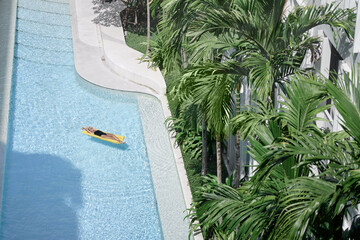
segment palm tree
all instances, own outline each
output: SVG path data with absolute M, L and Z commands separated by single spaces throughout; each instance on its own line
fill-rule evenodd
M 205 75 L 205 77 L 196 76 L 193 92 L 195 101 L 204 106 L 205 111 L 206 115 L 206 121 L 210 130 L 215 136 L 216 144 L 217 174 L 219 183 L 221 183 L 222 177 L 222 169 L 221 165 L 222 163 L 221 159 L 222 155 L 221 146 L 221 142 L 226 135 L 225 133 L 225 129 L 227 126 L 232 115 L 232 92 L 234 81 L 230 76 L 224 75 L 209 75 L 211 76 Z
M 204 56 L 212 55 L 216 50 L 220 59 L 227 57 L 225 61 L 233 61 L 233 67 L 245 68 L 249 70 L 247 75 L 256 96 L 262 99 L 270 97 L 274 101 L 274 89 L 276 84 L 282 85 L 294 72 L 298 70 L 305 56 L 306 51 L 311 50 L 314 57 L 317 52 L 319 42 L 317 38 L 307 36 L 307 32 L 314 27 L 323 24 L 345 29 L 349 34 L 353 34 L 355 14 L 353 9 L 341 10 L 334 4 L 328 4 L 324 6 L 314 6 L 299 7 L 285 15 L 286 0 L 244 0 L 228 1 L 232 4 L 220 4 L 216 1 L 208 0 L 196 0 L 194 4 L 199 10 L 191 26 L 189 35 L 193 37 L 192 46 L 194 50 L 190 59 L 196 62 L 201 61 L 206 63 Z M 209 39 L 209 34 L 215 36 Z
M 187 74 L 196 73 L 209 66 L 209 62 L 221 62 L 211 67 L 210 74 L 230 74 L 238 76 L 247 76 L 253 90 L 252 95 L 259 99 L 268 99 L 276 105 L 275 89 L 277 85 L 284 89 L 283 85 L 289 81 L 289 77 L 299 70 L 305 54 L 309 50 L 316 56 L 320 41 L 314 37 L 308 37 L 305 32 L 318 25 L 325 24 L 342 27 L 350 33 L 354 18 L 353 10 L 339 10 L 335 5 L 299 7 L 285 16 L 285 9 L 286 1 L 229 1 L 230 4 L 222 4 L 218 1 L 198 0 L 193 3 L 192 7 L 197 9 L 193 23 L 189 27 L 188 36 L 192 37 L 189 49 L 191 53 L 188 61 L 193 63 L 187 70 Z M 232 93 L 237 85 L 232 85 Z M 224 103 L 226 108 L 229 103 Z
M 151 36 L 150 29 L 151 31 L 150 16 L 150 4 L 149 0 L 146 0 L 146 2 L 147 8 L 146 6 L 147 12 L 147 46 L 146 53 L 149 53 L 150 51 L 150 40 Z
M 186 99 L 180 104 L 180 108 L 175 110 L 173 116 L 166 119 L 167 126 L 170 131 L 171 132 L 175 133 L 175 139 L 178 146 L 181 146 L 184 153 L 188 153 L 192 159 L 198 159 L 202 153 L 202 139 L 201 135 L 202 131 L 198 126 L 199 126 L 198 122 L 202 120 L 198 118 L 198 106 L 190 99 Z
M 231 1 L 207 0 L 166 0 L 162 3 L 163 13 L 161 22 L 159 26 L 161 43 L 160 54 L 153 52 L 153 60 L 167 72 L 184 68 L 184 78 L 199 78 L 197 85 L 189 85 L 205 89 L 205 91 L 191 91 L 198 103 L 203 105 L 208 128 L 212 130 L 218 140 L 218 148 L 227 119 L 231 116 L 228 111 L 232 103 L 228 94 L 225 98 L 216 96 L 212 99 L 205 95 L 206 88 L 228 86 L 226 93 L 234 93 L 236 86 L 233 79 L 239 79 L 243 76 L 247 76 L 252 87 L 254 96 L 260 99 L 269 99 L 275 103 L 275 88 L 278 84 L 283 89 L 283 84 L 287 83 L 291 75 L 298 71 L 306 53 L 309 49 L 315 57 L 319 44 L 319 39 L 307 36 L 307 31 L 316 26 L 323 24 L 344 28 L 349 34 L 355 16 L 352 10 L 339 10 L 335 5 L 299 7 L 286 15 L 285 10 L 286 0 L 235 0 Z M 213 90 L 214 93 L 222 90 Z M 226 98 L 230 102 L 224 102 Z M 224 82 L 229 83 L 213 84 Z
M 355 123 L 360 121 L 360 103 L 355 103 L 342 91 L 328 80 L 325 86 L 318 83 L 309 87 L 303 76 L 298 75 L 293 83 L 285 86 L 290 97 L 285 96 L 283 104 L 287 106 L 281 112 L 269 111 L 260 104 L 256 111 L 266 110 L 258 116 L 252 111 L 244 112 L 250 119 L 238 117 L 244 123 L 240 125 L 248 135 L 251 143 L 250 154 L 259 164 L 253 178 L 243 184 L 237 189 L 232 188 L 229 183 L 225 184 L 217 184 L 215 178 L 207 178 L 207 183 L 198 192 L 198 201 L 194 204 L 190 215 L 194 217 L 192 221 L 199 220 L 205 236 L 210 238 L 219 234 L 230 236 L 235 235 L 235 239 L 301 239 L 305 238 L 326 239 L 341 239 L 343 233 L 342 224 L 351 207 L 356 207 L 360 200 L 359 184 L 360 176 L 359 160 L 360 144 L 357 137 L 360 129 Z M 328 91 L 344 120 L 343 124 L 347 132 L 324 133 L 314 124 L 317 119 L 316 114 L 331 106 L 325 106 L 320 109 L 315 107 L 327 97 L 326 91 Z M 355 99 L 359 99 L 360 95 L 358 88 L 353 88 L 355 93 Z M 310 82 L 314 83 L 315 78 L 311 77 Z
M 167 0 L 168 6 L 174 6 L 173 11 L 166 11 L 167 17 L 160 30 L 164 35 L 161 62 L 168 71 L 175 67 L 187 67 L 183 79 L 193 79 L 190 84 L 192 97 L 204 106 L 204 110 L 209 128 L 220 140 L 223 129 L 228 122 L 231 99 L 227 97 L 235 87 L 233 75 L 240 76 L 247 76 L 258 99 L 271 99 L 271 104 L 275 102 L 274 90 L 277 85 L 285 90 L 290 78 L 299 68 L 308 49 L 316 56 L 319 39 L 307 37 L 306 32 L 317 25 L 325 24 L 343 28 L 349 32 L 354 15 L 351 10 L 338 10 L 335 5 L 300 7 L 285 16 L 284 11 L 285 1 L 228 1 L 222 6 L 219 1 L 199 0 L 191 3 L 185 0 L 179 1 Z M 294 229 L 295 224 L 287 226 L 283 232 L 276 233 L 273 231 L 278 219 L 283 219 L 282 210 L 286 208 L 286 197 L 289 190 L 296 187 L 294 179 L 304 179 L 312 170 L 303 165 L 293 168 L 305 160 L 312 160 L 311 164 L 327 175 L 336 170 L 324 166 L 324 159 L 330 161 L 327 153 L 325 158 L 320 158 L 327 152 L 335 153 L 343 147 L 338 145 L 339 139 L 345 139 L 344 134 L 325 135 L 318 129 L 311 127 L 306 130 L 312 133 L 312 139 L 301 133 L 297 127 L 304 128 L 295 123 L 284 128 L 287 115 L 282 115 L 282 121 L 272 119 L 254 130 L 257 136 L 251 139 L 253 157 L 260 165 L 253 181 L 239 187 L 239 195 L 229 190 L 227 194 L 239 201 L 220 202 L 220 193 L 207 185 L 200 194 L 203 198 L 196 206 L 198 210 L 194 213 L 206 231 L 221 235 L 225 234 L 229 235 L 236 234 L 245 238 L 256 239 L 257 237 L 280 236 L 285 233 L 298 234 L 299 230 Z M 312 236 L 323 234 L 322 226 L 318 226 L 319 231 L 312 230 L 300 231 L 300 233 Z M 293 139 L 299 139 L 304 152 L 287 155 L 293 148 L 287 146 L 297 146 L 294 151 L 299 148 L 299 143 Z M 307 149 L 307 144 L 319 144 L 319 149 Z M 183 64 L 183 51 L 187 53 L 187 64 Z M 306 127 L 317 119 L 310 118 L 310 122 L 305 118 Z M 331 139 L 331 152 L 328 145 L 323 143 Z M 284 132 L 289 139 L 280 138 Z M 287 181 L 280 181 L 276 179 L 290 179 Z M 331 187 L 325 188 L 331 194 Z M 223 95 L 213 95 L 221 91 Z M 204 192 L 207 186 L 210 193 Z M 224 88 L 211 90 L 212 87 Z M 319 187 L 313 187 L 314 193 Z M 316 194 L 309 194 L 315 199 Z M 210 96 L 216 96 L 213 100 Z M 240 208 L 234 210 L 234 206 Z M 269 213 L 269 209 L 274 211 Z M 338 233 L 338 229 L 333 230 Z
M 224 131 L 232 115 L 232 90 L 235 83 L 234 79 L 229 76 L 219 72 L 211 75 L 207 72 L 212 70 L 209 64 L 207 67 L 200 69 L 198 68 L 196 72 L 188 72 L 191 74 L 184 74 L 179 84 L 174 87 L 172 93 L 182 100 L 186 99 L 192 101 L 195 105 L 199 106 L 198 109 L 199 119 L 201 119 L 203 123 L 202 127 L 203 131 L 209 129 L 215 136 L 216 144 L 217 166 L 217 172 L 219 181 L 221 181 L 221 141 L 226 135 Z M 203 156 L 203 169 L 202 173 L 205 175 L 206 157 Z M 206 136 L 206 132 L 202 132 L 203 139 L 202 143 L 206 145 L 206 139 L 204 142 L 204 137 Z M 203 126 L 205 122 L 207 126 Z
M 161 48 L 157 49 L 161 51 L 161 58 L 156 58 L 156 60 L 151 63 L 157 66 L 161 66 L 163 71 L 165 74 L 172 71 L 179 71 L 182 67 L 186 65 L 185 58 L 184 59 L 185 51 L 185 46 L 187 43 L 188 39 L 186 35 L 189 25 L 192 21 L 192 12 L 193 10 L 190 6 L 190 0 L 163 0 L 160 5 L 162 9 L 160 19 L 158 26 L 158 38 L 161 43 Z M 150 60 L 154 54 L 157 55 L 157 51 L 152 51 L 154 52 L 149 54 Z

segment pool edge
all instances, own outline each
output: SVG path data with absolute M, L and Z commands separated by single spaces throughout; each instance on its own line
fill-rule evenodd
M 2 216 L 2 201 L 4 178 L 4 173 L 6 153 L 7 139 L 8 132 L 9 112 L 10 105 L 11 87 L 13 67 L 15 40 L 16 18 L 17 4 L 17 0 L 9 1 L 4 0 L 0 0 L 0 42 L 4 43 L 6 44 L 0 44 L 0 59 L 6 59 L 2 63 L 0 67 L 0 107 L 1 105 L 0 128 L 1 132 L 0 137 L 0 196 L 0 213 Z

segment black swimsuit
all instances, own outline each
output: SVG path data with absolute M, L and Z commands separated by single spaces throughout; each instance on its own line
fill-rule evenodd
M 94 135 L 100 136 L 103 135 L 107 135 L 107 134 L 99 130 L 96 130 L 94 133 Z

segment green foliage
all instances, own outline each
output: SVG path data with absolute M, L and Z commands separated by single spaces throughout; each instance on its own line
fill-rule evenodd
M 236 190 L 228 184 L 218 184 L 215 177 L 205 177 L 205 183 L 199 190 L 190 215 L 193 228 L 198 220 L 206 238 L 243 239 L 340 239 L 342 234 L 342 222 L 350 207 L 359 203 L 358 179 L 359 130 L 355 123 L 359 121 L 359 108 L 349 96 L 345 95 L 329 82 L 316 81 L 316 77 L 303 76 L 304 71 L 299 68 L 309 50 L 313 61 L 319 57 L 319 39 L 308 36 L 307 32 L 314 27 L 323 24 L 342 29 L 352 38 L 355 15 L 353 9 L 342 10 L 335 5 L 297 7 L 292 11 L 285 13 L 286 0 L 234 0 L 230 1 L 208 0 L 166 0 L 161 3 L 162 13 L 159 28 L 159 39 L 148 57 L 167 74 L 180 73 L 179 77 L 173 79 L 168 94 L 172 110 L 176 116 L 169 126 L 176 131 L 177 142 L 187 151 L 190 157 L 198 157 L 200 121 L 205 120 L 210 134 L 217 139 L 224 137 L 230 122 L 234 125 L 234 132 L 241 131 L 242 137 L 247 139 L 251 145 L 249 153 L 258 163 L 255 175 Z M 317 115 L 331 106 L 321 105 L 330 96 L 344 119 L 343 125 L 346 132 L 326 133 L 316 126 Z M 252 96 L 258 100 L 256 106 L 243 109 L 240 115 L 233 118 L 233 94 L 245 76 L 252 90 Z M 282 109 L 272 109 L 275 102 L 275 86 L 279 86 L 283 93 Z
M 255 197 L 249 194 L 250 187 L 247 181 L 240 188 L 236 189 L 232 188 L 229 184 L 218 184 L 215 177 L 209 176 L 204 178 L 205 183 L 197 192 L 199 201 L 195 202 L 193 206 L 191 215 L 193 223 L 198 219 L 203 231 L 203 235 L 207 238 L 220 234 L 224 236 L 229 236 L 236 235 L 234 239 L 256 239 L 262 234 L 264 230 L 273 226 L 271 219 L 271 205 L 277 205 L 275 201 L 280 193 L 281 185 L 275 183 L 268 190 Z M 193 227 L 197 227 L 194 223 Z M 220 204 L 221 208 L 218 207 Z
M 130 31 L 136 33 L 140 35 L 146 35 L 147 23 L 147 0 L 120 0 L 122 5 L 123 3 L 126 7 L 120 14 L 121 18 L 122 26 L 126 31 Z M 152 7 L 152 11 L 150 21 L 151 21 L 150 26 L 152 32 L 156 32 L 156 26 L 159 20 L 158 18 L 160 11 L 158 6 L 155 1 Z M 115 3 L 120 1 L 112 1 Z
M 310 83 L 303 81 L 295 80 L 297 79 L 303 79 L 302 75 L 297 75 L 294 80 L 287 84 L 286 89 L 287 96 L 283 95 L 282 98 L 285 100 L 281 103 L 284 107 L 280 109 L 281 113 L 280 114 L 283 120 L 284 119 L 288 125 L 289 123 L 289 131 L 295 130 L 296 131 L 303 132 L 310 128 L 316 128 L 315 121 L 319 121 L 324 120 L 315 116 L 320 113 L 330 108 L 330 106 L 319 106 L 322 102 L 327 101 L 325 97 L 318 98 L 314 98 L 314 96 L 320 96 L 317 94 L 321 91 Z
M 146 47 L 145 50 L 144 55 L 141 60 L 144 62 L 148 62 L 149 67 L 155 68 L 158 67 L 159 69 L 163 69 L 163 74 L 166 75 L 167 73 L 165 68 L 164 70 L 164 61 L 163 63 L 164 57 L 164 50 L 162 38 L 158 37 L 154 38 L 152 38 L 150 42 L 151 47 L 151 51 L 147 54 L 145 54 L 146 52 Z
M 354 9 L 343 10 L 334 5 L 298 7 L 287 15 L 284 14 L 286 1 L 250 0 L 223 1 L 201 0 L 195 1 L 183 0 L 179 1 L 167 0 L 162 3 L 163 12 L 162 19 L 159 25 L 159 36 L 161 40 L 160 48 L 149 55 L 151 59 L 164 68 L 166 72 L 185 67 L 192 67 L 188 70 L 196 72 L 200 68 L 205 68 L 212 64 L 217 64 L 218 69 L 228 69 L 223 74 L 233 74 L 243 76 L 248 76 L 251 84 L 255 90 L 254 94 L 262 99 L 271 96 L 275 83 L 282 84 L 287 81 L 287 78 L 298 70 L 304 58 L 306 51 L 310 50 L 314 60 L 319 54 L 319 42 L 317 38 L 307 36 L 307 31 L 318 25 L 325 24 L 343 29 L 352 37 L 355 17 Z M 213 65 L 213 71 L 208 71 L 208 75 L 218 71 Z
M 201 156 L 202 152 L 202 144 L 201 129 L 198 125 L 197 111 L 198 113 L 197 105 L 190 101 L 185 101 L 178 105 L 176 111 L 174 112 L 176 117 L 170 117 L 166 119 L 166 123 L 170 132 L 172 132 L 175 136 L 176 143 L 182 148 L 183 152 L 187 154 L 190 158 L 197 159 Z
M 201 156 L 202 150 L 202 144 L 201 131 L 191 130 L 190 129 L 185 127 L 186 123 L 185 119 L 179 118 L 169 117 L 171 118 L 166 119 L 166 121 L 169 131 L 173 133 L 175 136 L 175 138 L 177 145 L 182 147 L 183 152 L 189 154 L 189 157 L 193 159 L 197 159 Z
M 360 143 L 360 128 L 359 124 L 360 118 L 360 90 L 355 84 L 357 83 L 351 83 L 349 88 L 354 89 L 346 93 L 337 88 L 331 81 L 327 81 L 326 87 L 330 94 L 333 98 L 334 104 L 342 116 L 343 118 L 343 122 L 342 126 L 347 132 L 352 134 L 356 141 Z M 353 97 L 353 99 L 350 98 Z
M 257 127 L 264 124 L 268 121 L 276 117 L 276 113 L 272 106 L 269 102 L 258 101 L 256 105 L 252 105 L 247 107 L 243 107 L 240 114 L 236 115 L 235 117 L 231 119 L 233 133 L 239 132 L 244 140 L 249 136 L 253 135 Z
M 161 64 L 157 64 L 162 66 L 165 73 L 173 71 L 180 71 L 182 64 L 182 52 L 184 47 L 187 43 L 186 33 L 192 17 L 192 11 L 189 6 L 189 0 L 181 0 L 177 1 L 171 0 L 165 0 L 161 3 L 162 13 L 158 26 L 161 48 L 155 48 L 150 55 L 151 60 L 153 54 L 160 56 L 153 59 L 158 60 Z M 161 51 L 161 54 L 155 53 L 156 49 Z
M 146 35 L 141 35 L 134 32 L 128 31 L 125 39 L 126 41 L 126 43 L 129 47 L 134 49 L 144 54 L 145 54 L 146 50 L 147 39 Z
M 243 123 L 239 129 L 246 129 L 251 145 L 250 154 L 258 164 L 255 174 L 249 181 L 245 182 L 237 189 L 232 188 L 230 184 L 218 184 L 215 177 L 205 177 L 205 185 L 198 190 L 197 194 L 198 198 L 191 209 L 192 227 L 197 227 L 194 221 L 198 221 L 205 237 L 215 239 L 219 236 L 234 236 L 238 239 L 340 239 L 348 233 L 342 230 L 343 221 L 352 207 L 356 208 L 360 201 L 360 168 L 359 161 L 360 145 L 356 137 L 360 129 L 354 125 L 354 120 L 359 121 L 360 114 L 355 101 L 360 95 L 357 90 L 351 90 L 355 95 L 347 96 L 346 91 L 342 91 L 329 81 L 324 86 L 313 77 L 307 79 L 303 76 L 297 75 L 290 84 L 284 85 L 288 96 L 284 96 L 283 107 L 280 111 L 269 111 L 263 102 L 258 103 L 256 108 L 250 108 L 242 113 L 243 117 L 236 117 L 234 121 L 238 120 Z M 317 108 L 318 104 L 324 101 L 328 96 L 333 97 L 335 105 L 343 118 L 343 124 L 346 131 L 326 133 L 317 128 L 315 121 L 321 120 L 315 116 L 321 111 L 325 111 L 329 106 Z M 251 116 L 247 121 L 244 116 Z M 252 116 L 259 113 L 259 117 Z

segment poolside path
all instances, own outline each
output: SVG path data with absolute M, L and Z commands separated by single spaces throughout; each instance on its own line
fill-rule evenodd
M 98 16 L 94 12 L 94 4 L 89 0 L 87 1 L 76 1 L 72 4 L 75 9 L 72 9 L 72 19 L 78 24 L 73 24 L 74 57 L 76 64 L 76 69 L 81 76 L 92 83 L 108 88 L 126 91 L 146 93 L 159 97 L 165 94 L 166 88 L 165 82 L 159 70 L 154 71 L 148 68 L 147 63 L 141 63 L 139 60 L 143 54 L 131 48 L 126 45 L 122 27 L 108 26 L 103 26 L 92 21 Z
M 80 76 L 92 83 L 107 88 L 119 90 L 143 93 L 153 95 L 160 101 L 165 118 L 171 115 L 169 110 L 166 95 L 166 87 L 164 79 L 159 70 L 149 69 L 147 63 L 140 63 L 141 53 L 128 47 L 125 42 L 125 38 L 121 27 L 109 26 L 103 26 L 93 22 L 96 16 L 94 12 L 94 5 L 91 0 L 76 0 L 70 2 L 70 9 L 72 17 L 72 24 L 75 67 Z M 180 150 L 174 147 L 174 138 L 169 138 L 173 152 L 173 158 L 175 162 L 165 163 L 167 156 L 162 156 L 160 151 L 153 151 L 160 148 L 156 144 L 156 139 L 153 139 L 154 134 L 150 131 L 156 131 L 156 129 L 144 128 L 144 132 L 153 178 L 164 235 L 164 239 L 186 239 L 175 233 L 184 228 L 188 231 L 188 221 L 183 219 L 186 214 L 183 210 L 190 208 L 192 198 L 186 173 Z M 158 177 L 154 172 L 160 169 L 163 175 Z M 155 121 L 149 117 L 146 118 L 142 115 L 143 121 Z M 201 233 L 194 236 L 195 240 L 202 239 Z M 177 205 L 183 205 L 184 208 L 179 213 Z M 169 184 L 175 184 L 174 189 L 169 189 Z

